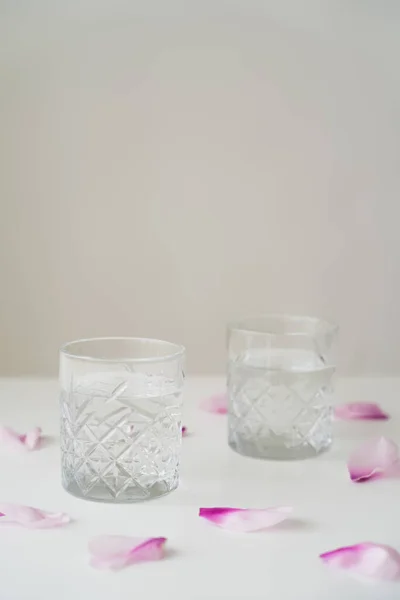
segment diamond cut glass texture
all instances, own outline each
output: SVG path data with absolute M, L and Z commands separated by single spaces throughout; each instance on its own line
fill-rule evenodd
M 285 316 L 267 316 L 246 320 L 230 329 L 229 340 L 228 392 L 229 396 L 228 429 L 229 443 L 232 448 L 242 454 L 259 458 L 290 459 L 312 456 L 328 448 L 332 441 L 332 377 L 335 370 L 330 353 L 335 331 L 333 326 L 317 319 Z
M 61 413 L 61 437 L 62 477 L 64 487 L 74 495 L 88 499 L 115 502 L 131 502 L 153 498 L 172 491 L 178 486 L 181 439 L 181 394 L 183 379 L 181 355 L 161 363 L 162 369 L 157 362 L 142 363 L 126 368 L 126 363 L 119 365 L 116 360 L 108 364 L 110 370 L 100 370 L 104 365 L 95 363 L 95 369 L 82 374 L 82 364 L 78 370 L 76 363 L 65 356 L 61 376 L 62 387 L 60 403 Z

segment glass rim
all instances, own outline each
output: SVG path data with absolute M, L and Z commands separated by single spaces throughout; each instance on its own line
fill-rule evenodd
M 312 323 L 316 325 L 322 325 L 326 331 L 334 334 L 339 331 L 339 326 L 335 323 L 326 319 L 315 316 L 293 314 L 289 313 L 261 313 L 246 316 L 237 320 L 228 322 L 228 331 L 246 334 L 275 337 L 278 336 L 288 337 L 297 336 L 310 336 L 311 334 L 305 331 L 299 331 L 279 332 L 273 331 L 272 326 L 270 331 L 255 327 L 251 327 L 250 324 L 253 321 L 263 321 L 267 322 L 269 320 L 277 322 L 308 323 Z
M 60 348 L 60 355 L 64 356 L 71 359 L 103 363 L 155 363 L 166 362 L 183 356 L 185 352 L 185 348 L 183 345 L 155 338 L 151 338 L 130 336 L 107 336 L 105 337 L 81 338 L 64 343 Z M 153 342 L 166 345 L 175 348 L 175 351 L 161 356 L 151 355 L 147 357 L 126 357 L 122 356 L 118 358 L 101 358 L 82 353 L 71 352 L 71 347 L 77 344 L 83 344 L 95 342 L 112 342 Z

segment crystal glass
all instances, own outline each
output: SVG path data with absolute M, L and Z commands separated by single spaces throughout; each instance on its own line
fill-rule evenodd
M 169 342 L 142 338 L 102 338 L 75 341 L 65 345 L 60 352 L 62 481 L 66 490 L 76 496 L 92 500 L 115 502 L 133 502 L 161 496 L 178 487 L 181 440 L 181 410 L 182 400 L 184 348 Z
M 257 317 L 251 317 L 230 325 L 228 329 L 228 390 L 229 398 L 228 427 L 229 445 L 240 454 L 258 458 L 275 459 L 291 459 L 304 458 L 315 455 L 328 448 L 332 441 L 332 377 L 335 371 L 333 349 L 338 327 L 318 318 L 283 315 L 266 315 Z

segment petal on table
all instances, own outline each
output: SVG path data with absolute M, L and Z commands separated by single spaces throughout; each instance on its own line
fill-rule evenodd
M 334 414 L 336 418 L 346 420 L 385 420 L 389 419 L 389 415 L 383 411 L 379 405 L 375 403 L 357 402 L 344 404 L 335 407 Z
M 228 396 L 226 392 L 223 393 L 215 394 L 203 400 L 200 405 L 202 409 L 208 412 L 219 414 L 227 414 L 228 410 Z
M 117 570 L 127 566 L 139 562 L 161 560 L 164 556 L 164 545 L 167 539 L 163 537 L 151 538 L 139 538 L 126 536 L 110 535 L 104 535 L 93 538 L 89 543 L 89 551 L 91 555 L 91 565 L 96 568 Z
M 397 445 L 392 441 L 384 437 L 379 437 L 366 442 L 357 448 L 351 455 L 348 462 L 348 471 L 353 482 L 362 482 L 371 479 L 393 474 L 398 472 L 400 464 L 399 461 L 399 450 Z
M 343 547 L 320 555 L 320 558 L 327 564 L 336 568 L 348 570 L 355 574 L 381 580 L 393 580 L 400 579 L 400 554 L 392 547 L 380 544 L 370 542 L 366 542 L 351 546 Z
M 42 430 L 38 427 L 37 427 L 24 434 L 20 434 L 11 428 L 4 426 L 0 426 L 0 443 L 8 448 L 15 450 L 32 450 L 36 449 L 40 446 Z
M 64 513 L 54 513 L 42 510 L 32 507 L 15 504 L 5 503 L 0 503 L 0 526 L 8 524 L 17 525 L 32 529 L 47 528 L 52 528 L 62 526 L 70 522 L 70 517 Z
M 40 427 L 36 427 L 19 437 L 24 444 L 28 450 L 34 450 L 40 447 L 41 442 L 42 438 L 42 431 Z
M 261 509 L 251 509 L 233 508 L 216 507 L 212 508 L 199 508 L 199 516 L 222 528 L 237 532 L 250 532 L 259 531 L 268 528 L 281 522 L 288 518 L 292 511 L 292 507 L 276 507 Z

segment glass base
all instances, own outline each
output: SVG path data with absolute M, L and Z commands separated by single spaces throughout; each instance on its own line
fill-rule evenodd
M 328 450 L 331 446 L 332 440 L 328 439 L 324 445 L 320 445 L 317 450 L 314 446 L 307 443 L 293 447 L 284 446 L 284 438 L 280 444 L 270 445 L 266 442 L 262 443 L 262 440 L 251 441 L 243 439 L 236 435 L 234 439 L 229 439 L 229 446 L 236 452 L 244 456 L 260 459 L 271 460 L 300 460 L 314 457 Z
M 77 498 L 90 501 L 118 504 L 126 504 L 146 501 L 162 497 L 174 491 L 178 486 L 178 482 L 172 487 L 165 482 L 159 482 L 148 488 L 141 488 L 137 486 L 130 486 L 122 490 L 116 495 L 110 491 L 107 487 L 99 483 L 92 487 L 87 494 L 83 494 L 76 482 L 72 482 L 68 485 L 63 484 L 64 489 L 69 493 Z

